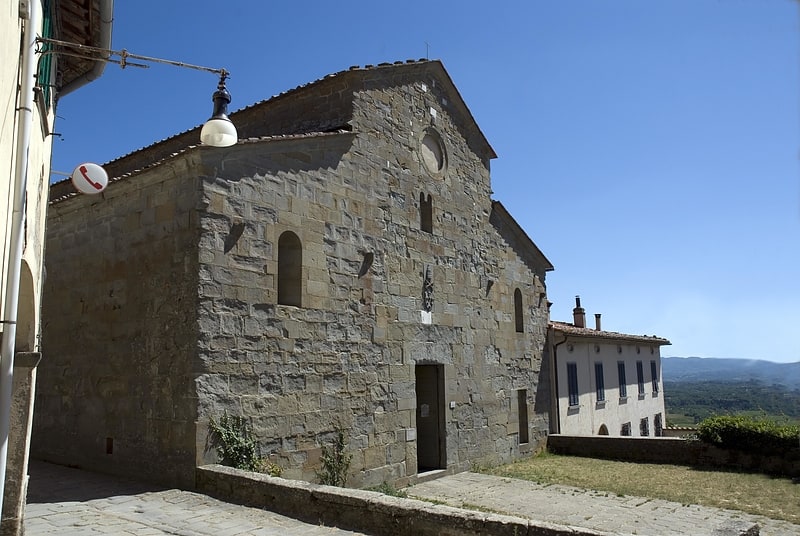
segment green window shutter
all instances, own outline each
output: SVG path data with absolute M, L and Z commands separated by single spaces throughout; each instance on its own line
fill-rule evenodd
M 45 104 L 48 110 L 51 105 L 54 86 L 53 85 L 53 54 L 42 54 L 39 61 L 37 77 L 37 85 L 41 89 Z M 52 38 L 54 33 L 53 28 L 53 16 L 51 6 L 52 0 L 43 0 L 43 17 L 42 36 L 46 38 Z M 51 49 L 51 45 L 47 44 L 41 44 L 41 52 L 45 52 Z

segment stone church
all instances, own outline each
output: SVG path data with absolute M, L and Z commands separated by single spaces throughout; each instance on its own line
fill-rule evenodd
M 500 203 L 491 199 L 490 162 L 496 156 L 440 61 L 421 60 L 348 69 L 231 113 L 241 141 L 229 148 L 199 146 L 197 127 L 106 164 L 111 181 L 102 196 L 78 196 L 67 182 L 52 185 L 48 227 L 43 341 L 35 410 L 32 454 L 43 459 L 191 487 L 196 466 L 217 461 L 208 422 L 225 414 L 247 417 L 258 439 L 261 454 L 282 467 L 284 477 L 314 481 L 322 450 L 341 428 L 352 458 L 348 486 L 371 486 L 386 481 L 400 486 L 429 471 L 466 471 L 474 464 L 507 463 L 542 448 L 550 426 L 550 370 L 543 358 L 548 320 L 545 274 L 554 267 Z

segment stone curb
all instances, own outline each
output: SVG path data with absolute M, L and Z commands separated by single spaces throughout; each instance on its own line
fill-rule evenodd
M 225 501 L 266 509 L 311 523 L 364 532 L 378 536 L 476 536 L 483 535 L 512 536 L 611 536 L 611 533 L 564 525 L 559 525 L 500 514 L 461 509 L 414 499 L 401 498 L 364 490 L 334 487 L 284 479 L 218 465 L 207 465 L 196 468 L 196 490 Z

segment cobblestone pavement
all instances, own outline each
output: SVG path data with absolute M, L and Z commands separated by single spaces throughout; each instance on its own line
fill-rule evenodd
M 737 525 L 756 523 L 760 526 L 760 536 L 800 536 L 800 525 L 746 514 L 736 511 L 674 503 L 666 501 L 637 497 L 620 496 L 558 485 L 542 485 L 527 481 L 473 473 L 460 473 L 416 485 L 406 489 L 409 496 L 443 502 L 451 506 L 485 509 L 494 512 L 619 534 L 634 534 L 651 536 L 684 535 L 694 536 L 728 534 L 725 530 Z
M 26 536 L 80 536 L 104 534 L 146 536 L 176 535 L 183 536 L 329 536 L 359 535 L 359 533 L 304 523 L 272 512 L 225 503 L 200 494 L 173 489 L 163 489 L 148 485 L 36 461 L 32 461 L 30 468 L 31 477 L 24 523 Z

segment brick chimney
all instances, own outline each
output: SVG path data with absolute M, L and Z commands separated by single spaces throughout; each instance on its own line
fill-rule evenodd
M 596 331 L 601 331 L 601 314 L 597 313 L 595 313 L 595 317 Z
M 581 328 L 585 328 L 585 310 L 581 306 L 580 300 L 580 296 L 576 296 L 576 306 L 573 310 L 574 325 Z

